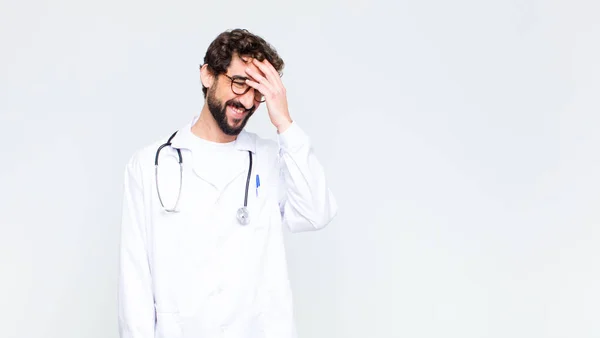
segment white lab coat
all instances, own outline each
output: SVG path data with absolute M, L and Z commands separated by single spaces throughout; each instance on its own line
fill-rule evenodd
M 282 235 L 283 224 L 293 232 L 317 230 L 326 226 L 337 212 L 336 202 L 329 189 L 322 166 L 314 154 L 309 138 L 295 122 L 284 132 L 277 135 L 278 142 L 261 138 L 243 130 L 234 144 L 240 155 L 224 170 L 225 180 L 213 180 L 214 171 L 203 170 L 211 164 L 195 162 L 191 145 L 195 136 L 189 130 L 197 117 L 179 130 L 172 142 L 173 147 L 180 148 L 183 158 L 183 187 L 179 204 L 181 212 L 167 215 L 162 209 L 156 191 L 154 171 L 155 152 L 166 138 L 135 152 L 126 166 L 121 234 L 118 305 L 120 338 L 127 338 L 291 338 L 296 337 L 292 302 Z M 174 149 L 166 148 L 160 153 L 159 172 L 159 185 L 165 206 L 174 205 L 179 185 L 179 173 Z M 253 167 L 248 198 L 251 222 L 244 226 L 238 224 L 236 210 L 243 205 L 249 161 L 248 150 L 253 152 Z M 259 174 L 260 186 L 257 191 L 255 177 Z

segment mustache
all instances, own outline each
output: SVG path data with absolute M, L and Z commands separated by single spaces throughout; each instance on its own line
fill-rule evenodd
M 251 112 L 255 109 L 255 105 L 251 106 L 250 108 L 246 108 L 242 103 L 236 100 L 230 100 L 226 102 L 226 106 L 229 105 L 233 107 L 238 109 L 242 109 L 246 112 Z

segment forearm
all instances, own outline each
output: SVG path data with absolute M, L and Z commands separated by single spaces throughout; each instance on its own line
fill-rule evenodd
M 282 207 L 285 222 L 294 232 L 320 229 L 328 225 L 337 212 L 337 203 L 329 188 L 324 169 L 317 157 L 306 134 L 296 125 L 291 125 L 280 137 L 280 154 L 281 176 L 284 189 L 284 199 Z

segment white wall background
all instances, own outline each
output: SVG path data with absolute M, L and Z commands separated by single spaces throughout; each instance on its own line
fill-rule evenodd
M 1 337 L 55 338 L 116 337 L 116 281 L 122 174 L 126 160 L 136 149 L 177 128 L 199 111 L 202 100 L 197 70 L 209 42 L 222 30 L 244 26 L 273 43 L 287 63 L 284 78 L 294 119 L 310 132 L 341 207 L 339 217 L 323 232 L 288 236 L 287 241 L 301 338 L 409 337 L 413 338 L 600 337 L 600 100 L 600 4 L 596 1 L 468 1 L 275 1 L 234 2 L 230 1 L 31 1 L 1 0 L 0 5 L 0 322 Z M 276 137 L 263 107 L 248 127 L 264 136 Z

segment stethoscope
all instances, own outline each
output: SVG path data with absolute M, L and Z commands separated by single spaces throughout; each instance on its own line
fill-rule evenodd
M 171 135 L 171 136 L 166 143 L 163 144 L 157 149 L 155 157 L 155 179 L 157 192 L 160 203 L 162 207 L 166 212 L 173 213 L 179 212 L 178 207 L 182 189 L 183 167 L 183 161 L 180 149 L 172 147 L 171 141 L 177 133 L 177 131 Z M 158 178 L 158 162 L 160 151 L 167 146 L 177 151 L 179 166 L 179 189 L 175 205 L 173 208 L 167 208 L 163 203 L 159 189 Z M 248 150 L 249 158 L 249 165 L 245 191 L 244 205 L 238 209 L 236 215 L 238 222 L 242 225 L 246 225 L 250 222 L 249 213 L 247 206 L 249 186 L 252 169 L 252 152 Z

